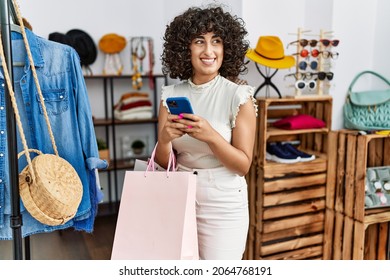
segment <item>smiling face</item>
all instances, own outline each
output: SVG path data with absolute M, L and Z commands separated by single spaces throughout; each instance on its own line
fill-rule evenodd
M 190 45 L 191 57 L 191 61 L 193 70 L 192 81 L 195 84 L 202 84 L 207 82 L 215 78 L 218 74 L 223 61 L 223 40 L 214 33 L 210 32 L 205 34 L 200 35 L 193 39 Z

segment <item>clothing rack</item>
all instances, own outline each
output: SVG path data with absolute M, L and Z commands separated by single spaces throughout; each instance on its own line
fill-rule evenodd
M 18 164 L 17 149 L 16 145 L 17 141 L 16 131 L 15 116 L 8 90 L 8 89 L 5 85 L 5 97 L 7 138 L 9 169 L 9 184 L 11 192 L 11 212 L 10 223 L 13 233 L 13 251 L 15 260 L 23 260 L 23 249 L 21 229 L 22 223 L 22 217 L 20 211 L 19 185 Z M 0 23 L 6 61 L 12 84 L 14 84 L 13 75 L 11 28 L 10 17 L 12 16 L 13 23 L 18 25 L 15 9 L 11 0 L 0 0 Z M 24 246 L 26 255 L 26 259 L 30 259 L 29 244 L 29 238 L 27 236 Z

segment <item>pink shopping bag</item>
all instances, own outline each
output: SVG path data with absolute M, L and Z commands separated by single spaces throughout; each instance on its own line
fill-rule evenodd
M 183 172 L 169 171 L 154 171 L 154 149 L 146 171 L 126 171 L 120 205 L 115 233 L 111 260 L 146 260 L 150 259 L 161 260 L 175 260 L 184 259 L 191 260 L 198 259 L 198 247 L 195 206 L 196 184 L 196 176 L 191 172 Z M 174 159 L 173 152 L 170 159 Z

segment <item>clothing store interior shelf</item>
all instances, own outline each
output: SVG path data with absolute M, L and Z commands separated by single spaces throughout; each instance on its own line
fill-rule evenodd
M 94 123 L 95 126 L 108 126 L 113 124 L 116 125 L 138 124 L 153 123 L 157 123 L 158 120 L 157 117 L 153 117 L 155 118 L 148 119 L 144 119 L 126 120 L 119 120 L 115 119 L 114 122 L 110 119 L 94 119 L 93 123 Z
M 377 168 L 390 166 L 390 136 L 377 134 L 359 135 L 357 131 L 345 130 L 333 131 L 329 134 L 329 148 L 328 177 L 325 232 L 324 259 L 363 260 L 388 260 L 390 253 L 389 241 L 390 219 L 390 206 L 380 204 L 371 208 L 366 208 L 365 201 L 366 193 L 365 189 L 367 177 L 367 168 Z M 389 195 L 385 190 L 375 191 L 375 195 L 385 195 L 389 199 Z
M 118 187 L 123 184 L 123 178 L 118 178 L 118 170 L 131 170 L 134 165 L 134 160 L 128 159 L 123 159 L 117 155 L 117 129 L 124 126 L 135 125 L 152 124 L 151 130 L 148 135 L 156 142 L 157 140 L 157 118 L 159 99 L 160 97 L 159 92 L 162 85 L 167 85 L 167 76 L 160 74 L 153 75 L 142 75 L 143 86 L 140 90 L 132 89 L 132 75 L 86 75 L 85 77 L 87 88 L 94 79 L 102 82 L 101 89 L 104 95 L 96 94 L 95 90 L 89 92 L 90 100 L 99 98 L 104 105 L 104 116 L 97 118 L 93 120 L 95 127 L 103 127 L 105 135 L 104 137 L 111 154 L 110 165 L 106 170 L 99 170 L 108 172 L 108 181 L 111 182 L 111 174 L 114 174 L 114 184 L 108 183 L 109 193 L 109 202 L 112 203 L 120 200 Z M 138 92 L 150 92 L 150 98 L 153 106 L 152 107 L 153 114 L 152 118 L 144 119 L 138 119 L 120 120 L 115 118 L 114 113 L 114 105 L 118 102 L 121 95 L 127 92 Z M 115 197 L 111 197 L 111 188 L 115 187 Z M 147 160 L 146 154 L 144 158 L 136 157 L 139 159 Z M 92 115 L 96 113 L 92 107 Z M 150 86 L 152 83 L 153 87 Z
M 245 259 L 323 259 L 324 232 L 328 151 L 328 135 L 331 128 L 332 96 L 318 96 L 318 98 L 257 98 L 259 108 L 257 120 L 256 137 L 252 165 L 246 177 L 248 183 L 249 193 L 250 224 L 245 255 Z M 298 144 L 299 150 L 315 156 L 315 159 L 307 162 L 283 163 L 266 160 L 266 150 L 267 144 L 273 142 L 288 142 Z M 309 115 L 325 122 L 326 126 L 322 128 L 308 128 L 295 130 L 274 128 L 272 124 L 274 121 L 298 114 Z
M 99 75 L 85 76 L 85 80 L 93 79 L 101 80 L 103 83 L 103 90 L 104 96 L 101 98 L 104 99 L 104 118 L 94 118 L 93 122 L 96 127 L 101 126 L 106 127 L 106 141 L 111 151 L 110 167 L 105 171 L 110 171 L 118 169 L 129 169 L 133 168 L 133 161 L 125 160 L 118 158 L 116 154 L 116 126 L 126 125 L 149 124 L 154 124 L 154 139 L 157 139 L 157 104 L 159 104 L 159 98 L 157 90 L 162 86 L 157 84 L 157 79 L 163 79 L 166 86 L 167 82 L 167 79 L 165 75 L 159 74 L 157 75 L 143 75 L 142 78 L 144 82 L 144 86 L 148 85 L 148 80 L 153 79 L 154 88 L 148 90 L 152 90 L 153 106 L 153 117 L 146 119 L 137 119 L 123 120 L 115 119 L 114 115 L 113 108 L 117 101 L 114 97 L 115 89 L 115 80 L 129 80 L 129 87 L 131 89 L 132 75 Z M 90 98 L 96 98 L 96 95 L 90 94 Z M 130 89 L 129 92 L 133 91 L 136 92 L 137 90 Z M 114 127 L 111 131 L 107 127 Z M 110 131 L 112 138 L 110 139 L 109 135 Z M 112 144 L 110 144 L 110 140 L 112 140 Z M 123 92 L 119 94 L 125 93 Z
M 291 135 L 304 134 L 318 132 L 326 133 L 330 131 L 329 130 L 328 128 L 317 128 L 309 129 L 291 130 L 287 130 L 276 128 L 270 127 L 272 128 L 268 128 L 267 134 L 267 138 L 269 138 L 275 136 Z

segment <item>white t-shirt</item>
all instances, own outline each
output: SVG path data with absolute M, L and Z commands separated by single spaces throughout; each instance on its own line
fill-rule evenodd
M 167 86 L 163 86 L 161 99 L 165 107 L 169 110 L 165 100 L 169 97 L 174 97 L 185 96 L 189 98 L 195 115 L 199 115 L 208 121 L 213 128 L 220 133 L 227 142 L 231 143 L 232 130 L 235 126 L 235 122 L 241 105 L 246 103 L 250 98 L 253 102 L 257 114 L 257 108 L 256 101 L 253 96 L 254 88 L 247 85 L 238 85 L 219 75 L 212 80 L 202 85 L 195 85 L 190 79 L 182 83 Z M 187 134 L 172 141 L 172 144 L 177 153 L 177 162 L 186 167 L 200 169 L 221 167 L 222 165 L 218 159 L 213 154 L 207 143 L 194 139 Z

